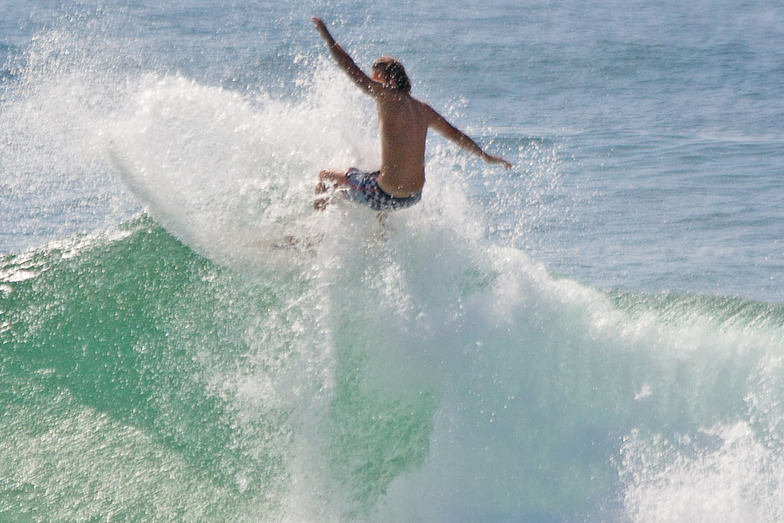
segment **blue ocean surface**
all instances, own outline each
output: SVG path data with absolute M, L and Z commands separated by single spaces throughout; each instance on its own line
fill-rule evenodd
M 784 519 L 784 96 L 784 6 L 774 1 L 415 1 L 167 2 L 8 0 L 0 10 L 0 519 L 10 521 L 777 521 Z M 485 164 L 436 135 L 429 137 L 423 201 L 382 221 L 367 209 L 341 201 L 320 214 L 311 210 L 316 176 L 322 167 L 379 167 L 376 108 L 334 64 L 309 19 L 320 16 L 365 71 L 380 54 L 400 58 L 412 79 L 413 91 L 489 150 L 514 162 L 512 171 Z

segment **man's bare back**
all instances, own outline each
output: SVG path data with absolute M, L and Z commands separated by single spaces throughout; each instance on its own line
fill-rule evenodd
M 392 196 L 406 197 L 421 191 L 425 182 L 425 172 L 424 163 L 427 132 L 430 125 L 430 120 L 426 105 L 406 94 L 393 92 L 376 98 L 379 121 L 381 148 L 381 174 L 378 180 L 379 186 Z
M 375 99 L 378 113 L 381 148 L 381 164 L 379 172 L 375 179 L 379 188 L 394 200 L 416 197 L 421 192 L 425 182 L 425 153 L 427 132 L 430 128 L 462 147 L 481 157 L 489 163 L 499 163 L 509 169 L 512 165 L 501 157 L 487 154 L 469 137 L 453 126 L 427 104 L 418 100 L 410 95 L 410 83 L 401 64 L 391 58 L 381 58 L 373 65 L 371 78 L 367 76 L 332 37 L 322 20 L 313 16 L 313 21 L 318 32 L 327 43 L 333 58 L 355 83 Z M 343 186 L 350 185 L 349 171 L 337 171 L 327 170 L 320 173 L 317 194 L 326 191 L 326 182 Z

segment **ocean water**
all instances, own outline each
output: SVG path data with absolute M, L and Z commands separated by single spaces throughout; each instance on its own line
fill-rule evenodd
M 688 2 L 656 1 L 418 2 L 296 1 L 34 2 L 11 0 L 0 7 L 0 519 L 4 521 L 777 521 L 784 519 L 784 101 L 784 7 L 771 0 Z M 485 146 L 516 164 L 512 172 L 484 164 L 435 135 L 429 140 L 423 203 L 379 221 L 369 210 L 341 203 L 320 214 L 311 210 L 316 173 L 323 167 L 377 167 L 379 156 L 374 106 L 331 62 L 309 19 L 312 14 L 323 16 L 336 37 L 366 69 L 382 53 L 400 57 L 413 80 L 414 91 Z

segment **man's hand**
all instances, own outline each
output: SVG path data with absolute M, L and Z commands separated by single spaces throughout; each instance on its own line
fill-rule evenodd
M 512 168 L 512 164 L 501 157 L 492 155 L 486 154 L 484 158 L 488 163 L 495 164 L 501 164 L 508 170 Z
M 324 22 L 319 18 L 314 15 L 311 19 L 315 26 L 317 31 L 324 40 L 331 46 L 335 44 L 335 40 L 334 39 L 329 32 Z

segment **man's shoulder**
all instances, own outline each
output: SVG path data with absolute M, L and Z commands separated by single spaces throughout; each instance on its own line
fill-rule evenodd
M 428 121 L 431 122 L 436 118 L 437 118 L 438 114 L 429 104 L 420 100 L 413 98 L 416 103 Z
M 398 96 L 393 99 L 394 103 L 408 105 L 416 108 L 422 111 L 429 113 L 435 112 L 431 106 L 427 103 L 407 93 L 399 93 Z

